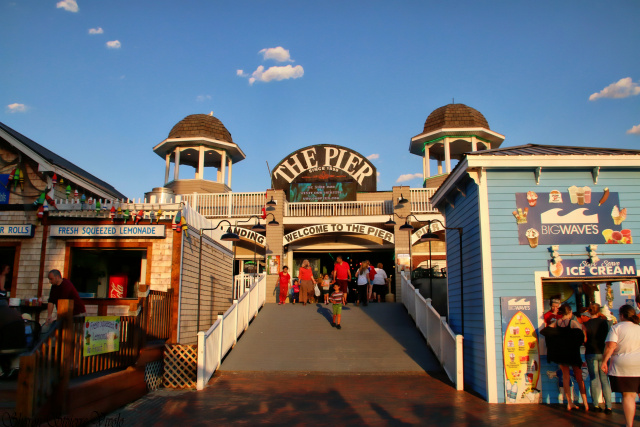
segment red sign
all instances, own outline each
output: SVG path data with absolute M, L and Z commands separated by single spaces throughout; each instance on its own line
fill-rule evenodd
M 127 294 L 128 281 L 128 277 L 124 274 L 117 274 L 109 276 L 109 281 L 108 298 L 126 298 Z

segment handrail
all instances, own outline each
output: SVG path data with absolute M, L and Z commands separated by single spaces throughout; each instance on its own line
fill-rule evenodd
M 219 368 L 222 359 L 233 347 L 242 333 L 247 329 L 251 320 L 257 315 L 259 310 L 264 304 L 266 300 L 266 274 L 262 273 L 253 282 L 248 292 L 241 295 L 224 314 L 220 314 L 215 322 L 206 332 L 202 331 L 198 332 L 197 369 L 197 390 L 203 389 L 215 371 Z
M 414 288 L 407 276 L 403 273 L 401 274 L 402 298 L 403 303 L 432 350 L 438 359 L 449 378 L 454 384 L 457 390 L 463 390 L 464 386 L 463 367 L 463 336 L 454 333 L 446 322 L 446 318 L 439 315 L 432 305 L 430 298 L 424 299 L 418 290 Z

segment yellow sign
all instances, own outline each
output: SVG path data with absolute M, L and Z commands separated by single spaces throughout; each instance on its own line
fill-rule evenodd
M 102 316 L 98 317 L 85 317 L 83 340 L 84 346 L 84 357 L 106 353 L 119 351 L 120 332 L 121 320 L 119 316 Z
M 521 311 L 517 311 L 508 323 L 504 339 L 504 363 L 506 379 L 507 403 L 537 403 L 539 399 L 538 385 L 540 370 L 538 338 L 534 327 L 528 316 Z

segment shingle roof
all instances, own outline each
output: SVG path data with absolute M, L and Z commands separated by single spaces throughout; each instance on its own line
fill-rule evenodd
M 476 156 L 559 156 L 578 155 L 583 156 L 636 155 L 640 155 L 640 150 L 591 147 L 561 146 L 551 145 L 527 144 L 519 146 L 482 150 L 466 154 Z
M 477 110 L 464 104 L 448 104 L 435 110 L 430 114 L 425 122 L 423 133 L 428 133 L 435 130 L 447 128 L 481 128 L 490 129 L 486 118 Z
M 233 143 L 233 141 L 230 133 L 219 119 L 211 115 L 203 114 L 194 114 L 186 117 L 176 124 L 171 130 L 167 139 L 179 138 L 209 137 L 218 140 Z
M 110 194 L 115 198 L 123 199 L 127 197 L 117 190 L 111 185 L 106 182 L 101 180 L 93 175 L 46 148 L 18 132 L 1 122 L 0 123 L 0 128 L 16 139 L 50 163 L 56 166 L 66 170 L 84 179 L 90 183 L 102 189 L 106 192 Z

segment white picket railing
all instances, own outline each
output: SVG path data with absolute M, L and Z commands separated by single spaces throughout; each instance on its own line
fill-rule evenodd
M 261 274 L 253 283 L 247 292 L 243 293 L 238 300 L 234 300 L 233 304 L 223 315 L 219 315 L 215 323 L 206 332 L 198 331 L 197 384 L 197 390 L 203 390 L 213 374 L 219 367 L 223 358 L 233 347 L 242 333 L 247 329 L 251 320 L 257 315 L 259 310 L 264 304 L 266 300 L 266 274 Z
M 443 367 L 449 378 L 455 385 L 457 390 L 463 390 L 463 336 L 454 334 L 446 322 L 446 318 L 440 316 L 432 306 L 430 298 L 424 299 L 403 273 L 401 276 L 403 303 L 432 350 Z
M 337 202 L 307 202 L 287 203 L 285 207 L 285 216 L 294 217 L 333 216 L 359 216 L 382 215 L 391 215 L 393 212 L 393 200 L 380 201 L 359 201 Z
M 180 196 L 183 201 L 191 206 L 203 216 L 211 218 L 247 217 L 253 215 L 261 215 L 266 202 L 266 192 L 231 192 L 229 193 L 202 193 L 184 194 Z
M 432 188 L 422 188 L 418 189 L 410 189 L 410 197 L 412 213 L 438 213 L 439 211 L 432 206 L 430 200 L 436 190 Z
M 241 274 L 234 276 L 233 299 L 238 299 L 250 288 L 253 283 L 255 279 L 255 274 L 245 274 L 241 273 Z

